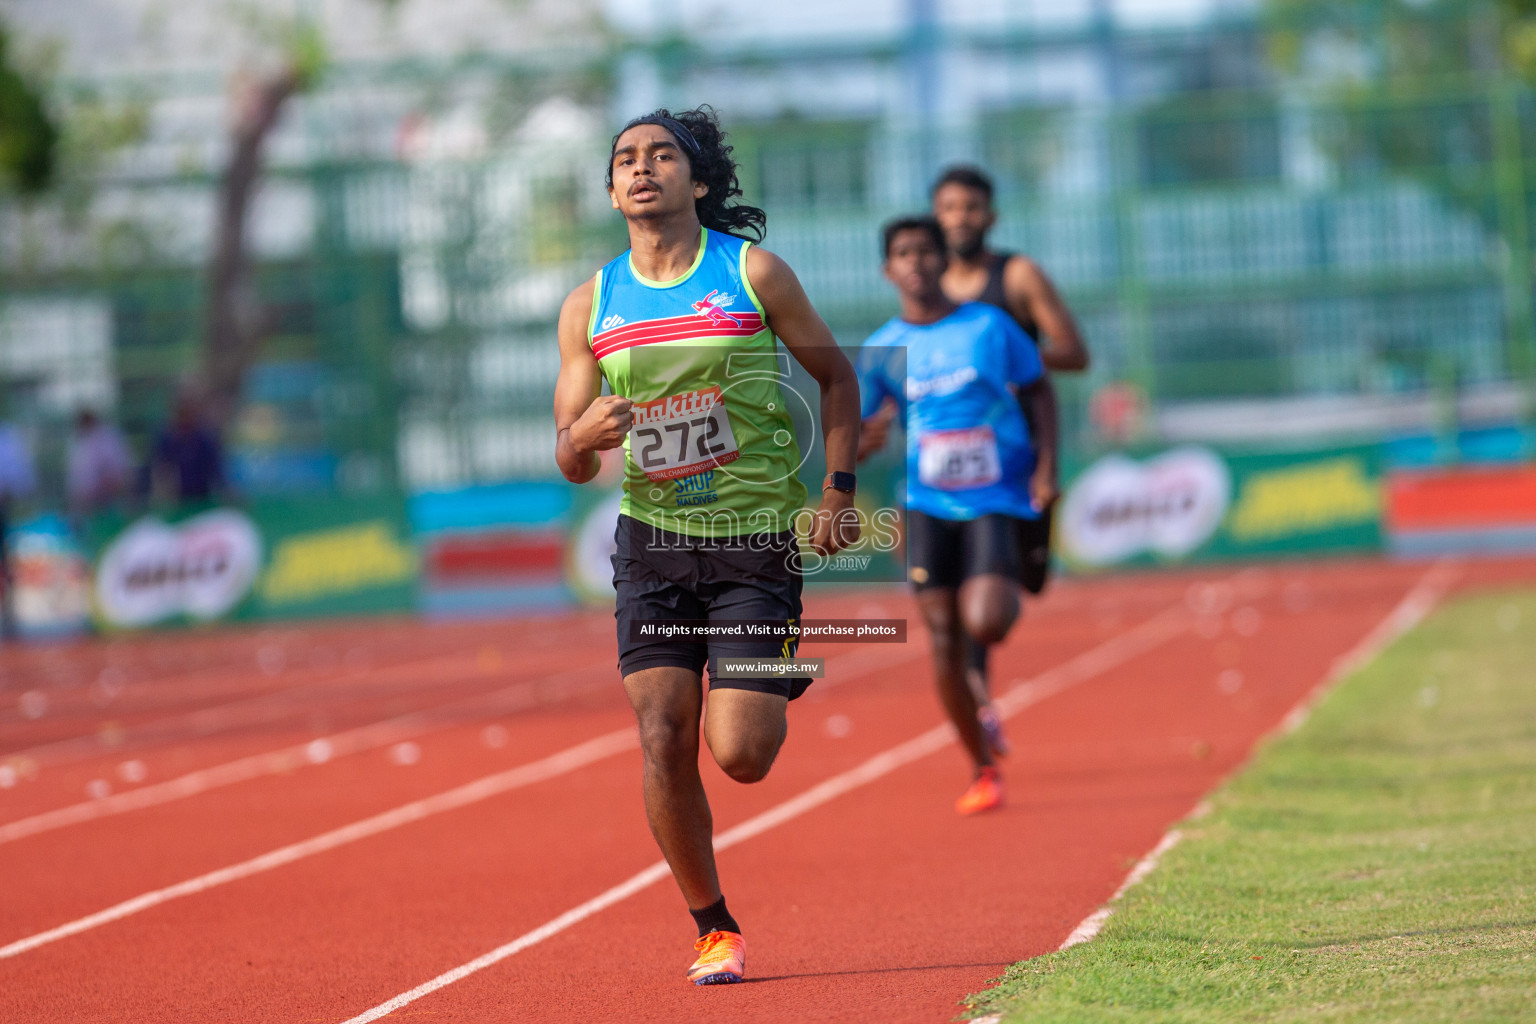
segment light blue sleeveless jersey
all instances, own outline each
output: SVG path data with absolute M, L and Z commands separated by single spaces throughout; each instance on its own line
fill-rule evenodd
M 1011 317 L 991 305 L 972 301 L 934 324 L 916 325 L 894 317 L 863 343 L 858 358 L 863 416 L 873 415 L 888 396 L 897 400 L 907 437 L 907 507 L 944 519 L 968 521 L 993 512 L 1031 520 L 1039 517 L 1029 497 L 1029 478 L 1037 462 L 1029 428 L 1010 385 L 1026 387 L 1040 379 L 1044 371 L 1036 346 Z

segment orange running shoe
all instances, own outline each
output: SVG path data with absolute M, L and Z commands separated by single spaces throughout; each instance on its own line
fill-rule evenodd
M 695 948 L 701 954 L 688 971 L 687 979 L 700 986 L 741 982 L 744 973 L 745 951 L 744 937 L 739 933 L 724 931 L 713 931 L 696 940 Z
M 1004 801 L 1004 791 L 1001 775 L 995 767 L 988 766 L 980 768 L 973 783 L 957 801 L 955 810 L 962 815 L 972 815 L 1001 807 Z

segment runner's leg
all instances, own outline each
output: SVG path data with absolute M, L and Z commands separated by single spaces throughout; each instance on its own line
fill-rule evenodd
M 989 665 L 989 653 L 990 645 L 978 641 L 967 632 L 963 639 L 965 654 L 966 678 L 978 703 L 983 704 L 990 702 Z
M 1017 619 L 1020 607 L 1019 584 L 1013 577 L 988 573 L 967 578 L 958 591 L 958 605 L 965 633 L 974 643 L 990 646 L 1004 639 Z
M 990 645 L 979 642 L 967 633 L 964 637 L 966 668 L 966 681 L 978 706 L 977 715 L 989 748 L 996 757 L 1005 757 L 1012 751 L 1000 719 L 992 705 L 989 666 Z
M 703 909 L 721 897 L 712 844 L 712 817 L 698 769 L 699 726 L 702 704 L 702 680 L 699 672 L 679 667 L 663 666 L 640 670 L 624 677 L 624 686 L 636 713 L 644 762 L 643 789 L 649 826 L 691 910 Z
M 927 587 L 917 591 L 917 599 L 931 636 L 936 682 L 941 702 L 967 752 L 978 767 L 991 766 L 994 762 L 977 717 L 978 703 L 967 682 L 963 640 L 964 634 L 956 590 L 948 587 Z
M 990 749 L 996 756 L 1005 756 L 1010 750 L 1001 722 L 991 704 L 990 682 L 987 672 L 989 647 L 1004 639 L 1019 615 L 1021 598 L 1018 577 L 1019 551 L 1016 523 L 1012 518 L 995 514 L 983 517 L 968 524 L 964 537 L 965 578 L 958 589 L 958 604 L 966 641 L 966 679 L 978 706 L 978 718 Z
M 705 740 L 717 763 L 734 780 L 744 783 L 758 782 L 767 775 L 787 734 L 787 696 L 743 689 L 715 686 L 709 690 L 704 729 Z

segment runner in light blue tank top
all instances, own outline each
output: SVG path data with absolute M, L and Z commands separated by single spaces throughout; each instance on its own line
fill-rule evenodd
M 864 428 L 859 455 L 867 456 L 884 444 L 888 424 L 899 417 L 907 432 L 907 568 L 933 642 L 936 680 L 942 703 L 977 769 L 972 784 L 955 804 L 961 815 L 990 810 L 1003 804 L 1003 787 L 996 760 L 1008 752 L 1000 721 L 984 687 L 973 686 L 964 665 L 966 644 L 995 645 L 1007 635 L 1020 609 L 1018 522 L 1039 517 L 1056 498 L 1056 405 L 1035 346 L 1008 315 L 983 303 L 955 304 L 944 295 L 940 283 L 946 262 L 945 239 L 933 217 L 909 217 L 894 221 L 885 228 L 885 274 L 899 292 L 902 312 L 867 340 L 860 356 Z
M 894 400 L 907 436 L 907 507 L 947 520 L 972 520 L 994 512 L 1030 520 L 1040 515 L 1029 493 L 1029 480 L 1037 461 L 1029 430 L 1012 388 L 1032 386 L 1044 373 L 1036 347 L 1010 317 L 990 305 L 968 302 L 932 324 L 915 324 L 895 316 L 866 341 L 860 351 L 861 404 L 864 418 L 875 416 L 887 399 Z

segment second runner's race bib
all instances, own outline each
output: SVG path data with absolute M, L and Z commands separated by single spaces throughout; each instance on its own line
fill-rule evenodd
M 653 482 L 676 479 L 735 461 L 740 453 L 732 431 L 721 389 L 716 386 L 632 405 L 633 421 L 630 436 L 631 458 Z
M 986 425 L 973 428 L 935 431 L 922 435 L 919 440 L 919 478 L 923 484 L 941 490 L 959 490 L 983 487 L 1001 480 L 1001 467 L 997 444 L 993 430 Z

